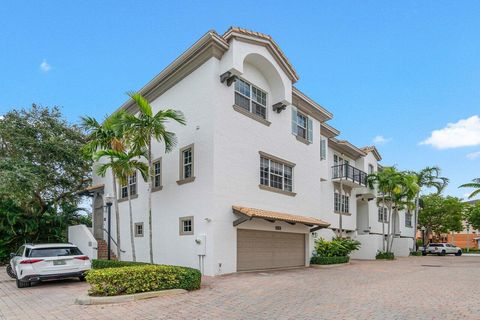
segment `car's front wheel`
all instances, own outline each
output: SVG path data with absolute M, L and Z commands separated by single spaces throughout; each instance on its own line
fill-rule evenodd
M 8 276 L 10 276 L 10 277 L 15 279 L 16 277 L 16 275 L 12 268 L 10 264 L 8 264 L 6 268 L 6 273 L 7 271 Z
M 30 281 L 26 281 L 18 280 L 17 278 L 16 283 L 16 284 L 18 288 L 22 288 L 31 287 L 31 283 Z
M 462 251 L 460 249 L 456 254 L 455 252 L 455 256 L 461 256 L 462 255 Z
M 438 254 L 441 256 L 445 256 L 446 255 L 446 251 L 444 250 L 443 250 Z

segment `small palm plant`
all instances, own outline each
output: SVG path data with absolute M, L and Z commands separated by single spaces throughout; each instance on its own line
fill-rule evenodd
M 126 152 L 109 149 L 110 150 L 102 150 L 96 153 L 95 158 L 97 161 L 103 157 L 109 158 L 110 162 L 100 165 L 97 169 L 97 175 L 104 177 L 109 169 L 111 169 L 113 173 L 117 178 L 121 185 L 127 185 L 127 194 L 129 210 L 130 233 L 130 237 L 132 252 L 132 257 L 133 261 L 136 261 L 136 255 L 134 239 L 134 227 L 131 200 L 130 177 L 138 171 L 146 182 L 148 178 L 148 167 L 145 163 L 141 161 L 141 158 L 146 158 L 146 152 L 141 149 Z

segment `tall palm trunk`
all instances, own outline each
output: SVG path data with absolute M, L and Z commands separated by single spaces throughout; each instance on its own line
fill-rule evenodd
M 116 229 L 117 255 L 118 260 L 121 260 L 121 250 L 120 229 L 120 218 L 118 200 L 117 186 L 116 179 L 114 172 L 112 170 L 112 177 L 113 191 L 114 199 L 115 211 L 116 225 Z
M 419 209 L 419 203 L 420 197 L 419 192 L 418 192 L 415 199 L 415 206 L 414 229 L 414 238 L 413 251 L 419 250 L 418 249 L 416 240 L 417 236 L 418 221 Z
M 134 238 L 134 230 L 133 217 L 132 210 L 131 197 L 130 186 L 128 186 L 128 202 L 129 208 L 130 228 L 130 237 L 132 252 L 132 259 L 135 263 L 136 259 L 136 254 Z
M 390 252 L 389 248 L 389 244 L 391 240 L 392 230 L 391 231 L 392 221 L 392 205 L 391 200 L 388 207 L 388 221 L 387 234 L 388 232 L 387 239 L 387 251 Z
M 152 225 L 152 201 L 151 196 L 152 166 L 152 157 L 151 142 L 151 138 L 149 138 L 148 145 L 148 176 L 147 180 L 148 190 L 148 208 L 149 230 L 149 245 L 150 263 L 154 264 L 153 251 L 153 246 Z
M 340 168 L 340 185 L 339 204 L 339 237 L 343 238 L 343 211 L 342 205 L 343 207 L 343 201 L 342 197 L 343 193 L 343 182 L 342 184 L 343 176 L 343 163 Z
M 392 234 L 390 242 L 389 252 L 392 252 L 393 244 L 395 238 L 396 232 L 397 223 L 396 222 L 397 219 L 396 219 L 398 215 L 398 211 L 397 206 L 394 210 L 393 214 L 394 218 L 392 224 Z
M 385 197 L 383 194 L 382 199 L 382 235 L 382 248 L 384 253 L 386 251 L 386 247 L 385 242 L 386 242 L 385 235 Z

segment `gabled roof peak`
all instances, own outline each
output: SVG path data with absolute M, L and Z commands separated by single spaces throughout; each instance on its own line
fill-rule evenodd
M 292 65 L 278 45 L 271 36 L 266 34 L 250 30 L 243 28 L 231 26 L 222 36 L 223 39 L 228 42 L 232 38 L 236 38 L 243 39 L 246 41 L 255 41 L 265 46 L 271 53 L 277 61 L 287 74 L 292 82 L 293 83 L 299 80 L 299 77 Z
M 363 150 L 362 151 L 368 154 L 368 153 L 372 152 L 373 154 L 377 160 L 377 161 L 381 161 L 382 159 L 382 158 L 379 152 L 375 146 L 367 146 L 359 149 Z

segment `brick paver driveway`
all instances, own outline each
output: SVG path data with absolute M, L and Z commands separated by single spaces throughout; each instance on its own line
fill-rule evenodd
M 202 290 L 186 294 L 113 305 L 93 306 L 74 305 L 75 298 L 87 290 L 88 285 L 74 280 L 41 284 L 25 289 L 17 289 L 14 283 L 4 272 L 0 272 L 0 319 L 114 319 L 118 320 L 137 319 L 383 319 L 480 319 L 480 297 L 477 290 L 480 273 L 480 257 L 432 257 L 403 258 L 393 262 L 373 261 L 353 261 L 350 265 L 332 269 L 315 269 L 311 268 L 261 273 L 245 273 L 206 279 Z

